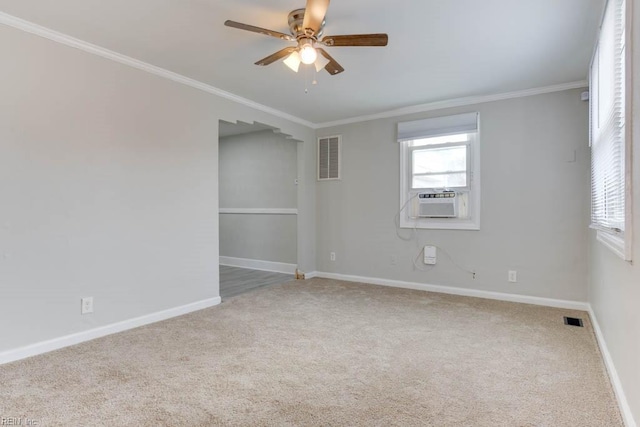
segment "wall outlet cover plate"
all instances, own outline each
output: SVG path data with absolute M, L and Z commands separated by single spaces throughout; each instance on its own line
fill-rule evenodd
M 93 313 L 93 297 L 86 297 L 81 299 L 81 314 L 84 314 Z

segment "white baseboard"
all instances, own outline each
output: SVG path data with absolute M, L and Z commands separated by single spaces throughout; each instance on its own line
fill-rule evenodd
M 221 297 L 207 299 L 130 319 L 88 330 L 64 336 L 18 348 L 0 352 L 0 365 L 33 356 L 81 343 L 112 334 L 135 328 L 182 315 L 217 305 L 221 303 Z
M 521 303 L 545 306 L 575 310 L 588 311 L 590 305 L 586 302 L 554 299 L 530 296 L 479 290 L 446 286 L 419 283 L 367 277 L 321 272 L 314 272 L 316 277 L 325 278 L 393 287 L 412 289 L 440 293 L 482 298 Z
M 318 277 L 318 272 L 316 271 L 312 271 L 314 272 L 305 273 L 305 279 L 311 279 L 315 277 Z
M 259 260 L 240 258 L 223 256 L 219 256 L 219 261 L 220 265 L 244 268 L 288 274 L 294 274 L 297 267 L 296 264 L 283 263 Z
M 608 372 L 617 401 L 626 427 L 638 427 L 635 421 L 619 377 L 600 327 L 596 316 L 591 306 L 589 306 L 589 313 L 598 345 L 600 349 L 606 368 Z

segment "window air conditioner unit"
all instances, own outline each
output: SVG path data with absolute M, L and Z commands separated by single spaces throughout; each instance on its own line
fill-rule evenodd
M 457 199 L 455 191 L 434 191 L 432 192 L 424 192 L 418 194 L 418 218 L 453 218 L 457 217 Z

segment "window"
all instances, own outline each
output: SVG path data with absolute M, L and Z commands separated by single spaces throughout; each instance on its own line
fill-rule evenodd
M 414 140 L 408 142 L 411 160 L 411 190 L 423 189 L 468 188 L 468 180 L 469 134 L 458 134 L 449 136 L 425 138 Z
M 464 229 L 477 230 L 480 224 L 479 158 L 478 113 L 466 114 L 398 123 L 398 141 L 400 145 L 401 194 L 400 201 L 400 227 L 409 228 Z M 430 213 L 424 209 L 425 203 L 434 203 L 434 212 Z M 425 197 L 425 193 L 436 195 Z
M 590 140 L 592 157 L 591 170 L 591 227 L 597 230 L 598 239 L 624 259 L 631 260 L 630 203 L 626 200 L 630 184 L 627 166 L 630 140 L 626 134 L 628 127 L 625 122 L 626 100 L 625 70 L 626 66 L 625 0 L 608 0 L 590 70 Z

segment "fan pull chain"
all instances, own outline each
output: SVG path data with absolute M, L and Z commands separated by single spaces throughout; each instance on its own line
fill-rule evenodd
M 316 78 L 318 73 L 313 64 L 311 65 L 304 68 L 306 68 L 305 75 L 305 93 L 306 95 L 309 91 L 309 81 L 311 81 L 311 85 L 314 86 L 318 84 L 317 80 Z M 309 74 L 313 72 L 313 75 Z

